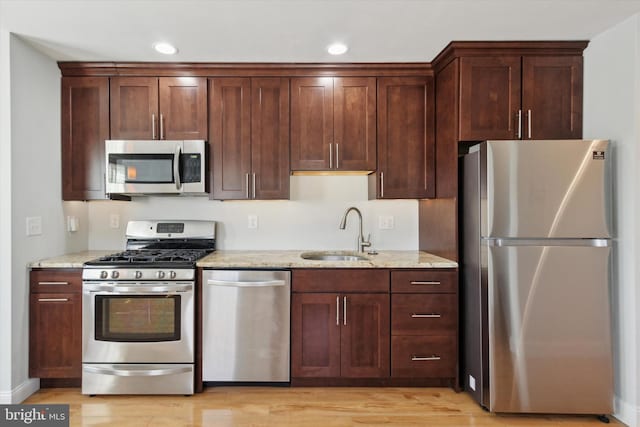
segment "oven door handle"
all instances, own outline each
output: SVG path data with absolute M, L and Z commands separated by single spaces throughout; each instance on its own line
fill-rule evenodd
M 272 287 L 285 286 L 287 283 L 283 280 L 257 281 L 233 281 L 219 280 L 209 279 L 207 282 L 208 285 L 218 286 L 237 287 Z
M 186 285 L 153 286 L 118 286 L 90 285 L 84 284 L 84 290 L 90 293 L 94 293 L 98 292 L 112 294 L 116 295 L 121 294 L 157 294 L 176 293 L 193 292 L 193 285 L 190 284 Z
M 122 367 L 124 366 L 110 368 L 94 366 L 83 366 L 83 371 L 90 373 L 127 377 L 140 377 L 163 376 L 172 375 L 191 372 L 192 367 L 184 367 L 186 366 L 167 368 L 162 368 L 142 369 L 139 367 Z

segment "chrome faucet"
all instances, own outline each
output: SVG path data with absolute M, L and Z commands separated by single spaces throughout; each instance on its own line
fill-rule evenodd
M 355 211 L 357 213 L 359 220 L 359 233 L 358 237 L 357 250 L 360 252 L 364 252 L 364 247 L 371 247 L 370 237 L 370 233 L 365 241 L 363 234 L 363 224 L 362 215 L 359 209 L 355 207 L 349 207 L 345 212 L 340 223 L 339 228 L 343 231 L 346 227 L 346 223 L 348 215 L 351 211 Z

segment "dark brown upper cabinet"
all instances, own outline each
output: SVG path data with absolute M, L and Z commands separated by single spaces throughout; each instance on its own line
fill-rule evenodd
M 386 77 L 378 79 L 378 100 L 377 104 L 378 132 L 378 167 L 376 173 L 371 175 L 369 180 L 370 198 L 394 199 L 413 198 L 429 198 L 435 196 L 435 177 L 434 112 L 434 84 L 432 75 L 422 77 Z
M 111 102 L 111 139 L 200 139 L 207 140 L 207 90 L 206 77 L 112 77 L 110 86 Z
M 109 79 L 105 77 L 63 77 L 61 88 L 61 133 L 62 155 L 62 200 L 82 200 L 105 199 L 105 140 L 109 138 Z
M 211 195 L 213 199 L 227 200 L 236 199 L 288 199 L 289 195 L 289 78 L 250 78 L 209 78 L 210 161 L 212 172 Z
M 582 138 L 582 56 L 488 56 L 484 57 L 460 57 L 460 104 L 459 139 L 463 141 L 471 141 L 491 139 L 543 139 Z
M 292 79 L 291 108 L 291 169 L 295 171 L 374 171 L 376 164 L 376 77 L 307 77 Z

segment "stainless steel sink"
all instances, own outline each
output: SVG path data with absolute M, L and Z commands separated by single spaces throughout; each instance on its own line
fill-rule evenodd
M 370 259 L 365 256 L 359 254 L 355 252 L 341 251 L 320 251 L 316 252 L 306 252 L 301 254 L 301 258 L 308 260 L 335 261 L 367 261 Z

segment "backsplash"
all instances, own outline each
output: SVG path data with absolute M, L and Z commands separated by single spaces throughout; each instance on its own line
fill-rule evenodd
M 340 230 L 338 226 L 344 212 L 349 206 L 356 206 L 362 211 L 364 224 L 363 228 L 365 236 L 370 233 L 373 248 L 384 250 L 418 250 L 418 202 L 414 200 L 367 200 L 367 176 L 291 176 L 291 200 L 275 201 L 212 201 L 205 197 L 136 197 L 131 202 L 109 201 L 96 201 L 88 203 L 89 228 L 88 249 L 119 249 L 124 247 L 125 241 L 124 235 L 127 221 L 134 219 L 195 219 L 219 221 L 217 243 L 218 249 L 355 249 L 358 230 L 357 215 L 351 214 L 348 219 L 346 230 Z M 379 229 L 379 216 L 393 217 L 393 229 Z M 248 218 L 251 214 L 257 216 L 258 228 L 248 228 Z M 117 219 L 118 228 L 112 228 L 111 223 Z

